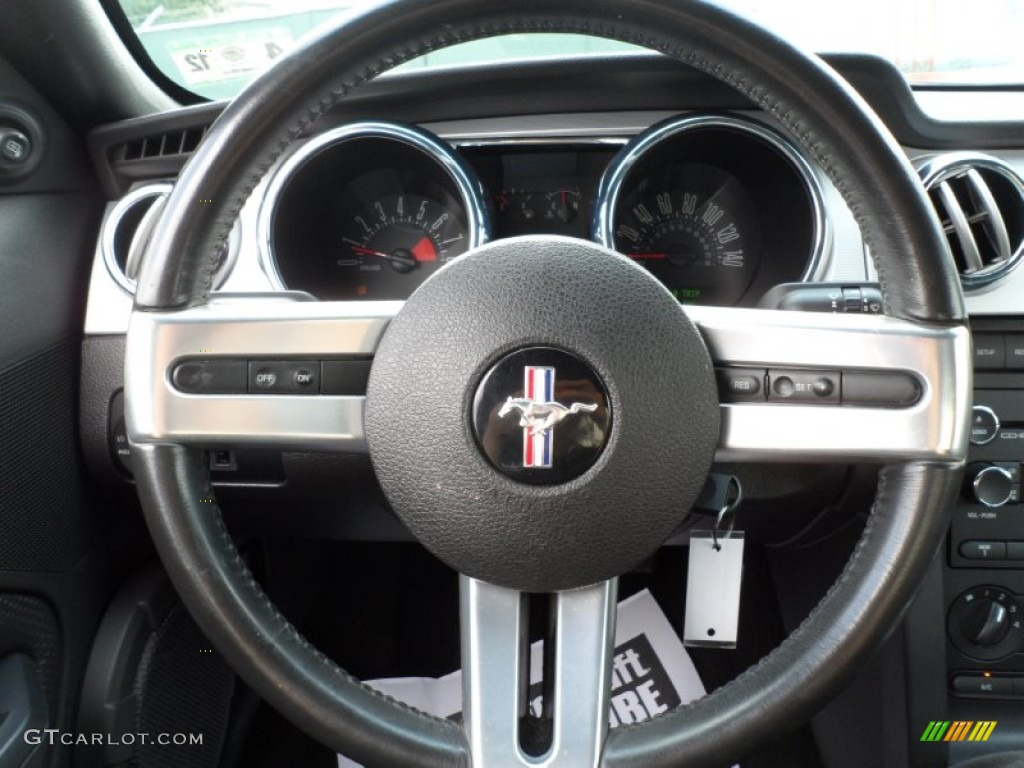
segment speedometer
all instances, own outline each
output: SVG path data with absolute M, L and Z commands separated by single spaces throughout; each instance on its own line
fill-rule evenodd
M 664 283 L 679 300 L 686 303 L 731 304 L 745 292 L 757 271 L 760 258 L 760 225 L 754 204 L 744 187 L 736 178 L 718 168 L 701 164 L 686 164 L 649 176 L 620 201 L 615 233 L 615 246 L 625 255 L 643 264 Z
M 595 238 L 651 271 L 683 304 L 752 305 L 775 284 L 808 279 L 818 267 L 826 237 L 820 190 L 810 167 L 787 141 L 763 125 L 729 115 L 673 118 L 639 135 L 614 158 L 603 176 L 598 196 Z

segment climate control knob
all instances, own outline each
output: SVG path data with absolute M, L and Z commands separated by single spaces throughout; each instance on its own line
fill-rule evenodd
M 960 627 L 963 638 L 973 645 L 984 647 L 992 647 L 1001 642 L 1009 632 L 1010 626 L 1009 619 L 1010 615 L 1007 606 L 992 599 L 982 598 L 967 605 L 960 618 Z
M 1024 624 L 1022 624 L 1021 607 L 1014 596 L 1006 589 L 994 586 L 979 586 L 965 592 L 954 600 L 947 617 L 947 629 L 952 644 L 964 655 L 974 659 L 988 661 L 999 659 L 1021 651 L 1024 647 Z
M 969 467 L 967 476 L 968 480 L 967 489 L 975 501 L 987 507 L 994 508 L 1000 507 L 1011 501 L 1014 491 L 1014 478 L 1010 471 L 1003 467 L 990 464 L 978 463 Z

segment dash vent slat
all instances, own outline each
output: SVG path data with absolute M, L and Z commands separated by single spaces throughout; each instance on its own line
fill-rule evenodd
M 209 125 L 202 125 L 141 137 L 113 145 L 110 150 L 110 156 L 116 162 L 122 163 L 168 157 L 187 156 L 194 151 L 209 128 Z
M 1015 169 L 995 157 L 972 153 L 952 153 L 931 158 L 919 164 L 918 169 L 938 216 L 965 289 L 970 290 L 991 284 L 1002 277 L 1019 262 L 1024 252 L 1024 181 Z

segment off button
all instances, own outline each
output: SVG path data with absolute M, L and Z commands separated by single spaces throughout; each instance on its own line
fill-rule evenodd
M 254 382 L 258 389 L 273 390 L 276 386 L 278 378 L 276 371 L 268 368 L 262 368 L 255 373 Z

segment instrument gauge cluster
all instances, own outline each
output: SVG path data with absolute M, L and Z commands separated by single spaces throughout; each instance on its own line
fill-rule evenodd
M 324 300 L 403 300 L 443 264 L 489 240 L 527 234 L 552 234 L 592 239 L 628 257 L 656 276 L 681 303 L 752 307 L 775 284 L 812 279 L 823 256 L 827 233 L 821 191 L 811 167 L 786 139 L 760 122 L 728 114 L 670 118 L 633 138 L 473 141 L 454 146 L 422 129 L 395 123 L 371 122 L 348 124 L 313 138 L 279 167 L 272 177 L 259 214 L 265 270 L 279 288 L 304 291 Z

